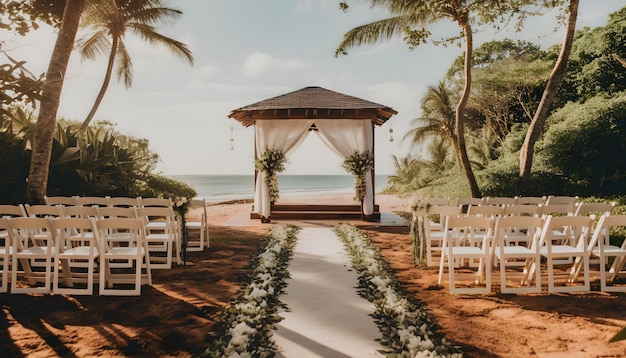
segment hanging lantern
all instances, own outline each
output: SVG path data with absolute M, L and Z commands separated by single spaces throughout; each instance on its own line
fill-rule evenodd
M 390 127 L 389 130 L 390 135 L 389 140 L 391 142 L 395 141 L 394 140 L 393 135 L 391 135 L 393 132 L 393 128 Z

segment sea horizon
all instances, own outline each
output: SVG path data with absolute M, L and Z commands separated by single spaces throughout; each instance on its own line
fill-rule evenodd
M 231 175 L 225 174 L 204 175 L 200 174 L 189 174 L 187 175 L 169 175 L 170 178 L 186 183 L 196 190 L 199 198 L 203 198 L 208 202 L 212 203 L 236 200 L 254 199 L 254 175 L 238 174 Z M 294 197 L 306 195 L 340 194 L 353 193 L 354 177 L 348 174 L 279 174 L 278 178 L 280 195 L 284 197 Z M 375 175 L 375 192 L 379 193 L 387 183 L 388 175 Z

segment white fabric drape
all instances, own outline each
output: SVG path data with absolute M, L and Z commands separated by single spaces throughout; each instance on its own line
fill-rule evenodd
M 255 123 L 255 132 L 256 154 L 259 158 L 267 148 L 274 148 L 283 151 L 287 157 L 301 145 L 308 135 L 308 130 L 314 122 L 311 120 L 257 120 Z M 256 178 L 256 182 L 254 202 L 254 212 L 266 218 L 270 216 L 271 205 L 269 197 L 269 191 L 265 182 L 266 172 L 258 171 Z
M 322 141 L 332 150 L 344 159 L 351 155 L 355 151 L 362 152 L 367 150 L 373 153 L 373 132 L 372 123 L 370 119 L 354 120 L 318 120 L 314 121 L 318 130 L 318 134 Z M 365 176 L 366 193 L 363 202 L 363 214 L 368 215 L 373 214 L 374 208 L 374 190 L 371 175 L 371 171 L 368 171 Z

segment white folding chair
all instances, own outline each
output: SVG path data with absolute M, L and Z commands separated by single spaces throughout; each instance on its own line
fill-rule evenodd
M 589 217 L 579 216 L 554 216 L 548 215 L 545 221 L 539 245 L 540 255 L 545 258 L 548 274 L 548 290 L 551 292 L 573 292 L 590 291 L 589 257 L 587 248 L 590 234 L 593 223 L 593 219 Z M 565 272 L 564 284 L 559 286 L 557 282 L 555 264 L 567 264 L 569 267 L 569 273 Z M 577 277 L 581 269 L 584 276 L 582 284 L 577 284 Z M 582 266 L 579 270 L 575 264 L 575 260 L 582 260 Z M 557 231 L 559 235 L 552 235 Z
M 170 269 L 172 264 L 172 257 L 174 254 L 177 259 L 177 264 L 181 264 L 181 244 L 178 232 L 178 225 L 175 212 L 172 208 L 166 207 L 141 207 L 136 209 L 137 218 L 141 219 L 146 229 L 146 238 L 149 260 L 153 269 Z
M 612 245 L 609 240 L 611 233 L 617 229 L 621 229 L 621 232 L 626 232 L 626 215 L 615 215 L 605 214 L 600 217 L 588 246 L 589 254 L 599 258 L 599 262 L 601 287 L 601 291 L 606 292 L 626 292 L 626 285 L 622 284 L 618 285 L 616 281 L 621 276 L 625 276 L 624 267 L 626 263 L 626 240 L 624 240 L 620 246 Z M 577 269 L 577 276 L 579 275 L 582 264 L 581 259 L 576 261 Z M 610 267 L 607 273 L 606 263 L 609 263 Z M 612 262 L 609 258 L 613 258 Z
M 13 251 L 12 247 L 13 239 L 13 235 L 9 223 L 9 219 L 0 217 L 0 239 L 0 258 L 1 276 L 0 293 L 4 293 L 8 292 L 9 283 L 8 276 L 11 271 L 11 262 Z
M 145 239 L 145 228 L 141 219 L 117 218 L 97 220 L 96 225 L 100 239 L 100 258 L 99 291 L 100 295 L 140 295 L 142 283 L 152 284 L 151 268 L 147 255 L 148 251 Z M 120 245 L 119 241 L 111 242 L 107 237 L 109 231 L 122 231 L 128 233 L 128 240 L 125 245 Z M 130 261 L 134 264 L 129 268 L 113 268 L 110 263 L 117 260 Z
M 189 203 L 189 209 L 202 208 L 201 213 L 200 220 L 185 220 L 185 228 L 187 235 L 186 251 L 203 251 L 205 247 L 209 248 L 209 233 L 207 221 L 207 215 L 206 202 L 204 198 L 200 199 L 192 199 Z
M 579 202 L 575 204 L 575 209 L 574 216 L 587 216 L 594 217 L 598 219 L 605 215 L 611 215 L 615 208 L 617 202 L 607 202 L 591 203 Z M 605 245 L 609 245 L 609 236 L 605 229 L 601 227 L 601 236 L 603 239 Z M 599 264 L 599 260 L 595 254 L 594 257 L 590 258 L 590 264 Z M 592 230 L 590 236 L 593 236 L 598 225 L 596 224 Z M 597 249 L 597 244 L 595 245 Z
M 499 263 L 500 273 L 500 285 L 502 293 L 518 293 L 541 292 L 541 282 L 540 269 L 533 269 L 533 266 L 539 267 L 540 259 L 540 255 L 538 243 L 543 225 L 543 219 L 538 217 L 528 216 L 504 216 L 497 219 L 495 227 L 493 252 L 495 257 Z M 519 286 L 510 286 L 506 283 L 511 281 L 514 276 Z M 521 233 L 527 237 L 524 241 L 527 245 L 519 245 Z M 532 272 L 536 273 L 534 277 L 528 277 Z M 519 270 L 520 266 L 522 269 L 521 273 Z M 531 285 L 534 281 L 535 285 Z
M 428 215 L 424 220 L 424 230 L 426 238 L 426 252 L 427 266 L 431 267 L 435 267 L 439 264 L 441 254 L 443 247 L 443 228 L 445 225 L 445 220 L 447 216 L 458 216 L 460 213 L 460 207 L 448 205 L 434 205 L 428 210 Z
M 32 217 L 27 217 L 23 218 L 16 218 L 10 219 L 9 225 L 11 226 L 13 237 L 13 248 L 11 278 L 12 287 L 10 292 L 15 293 L 51 293 L 51 288 L 53 265 L 53 258 L 55 249 L 54 244 L 54 232 L 49 219 Z M 17 279 L 23 275 L 30 287 L 20 287 Z M 43 282 L 43 286 L 32 287 L 39 282 Z M 36 261 L 39 265 L 33 265 Z M 18 270 L 21 266 L 22 270 Z
M 439 270 L 438 283 L 441 284 L 446 265 L 448 269 L 450 293 L 455 294 L 485 294 L 491 292 L 491 248 L 493 220 L 489 218 L 473 216 L 447 216 L 444 234 L 443 251 L 441 257 Z M 461 273 L 464 268 L 464 259 L 473 260 L 477 258 L 480 262 L 476 273 L 471 269 L 469 274 L 474 280 L 473 284 L 458 287 L 461 280 L 465 274 Z M 473 237 L 474 231 L 481 232 L 487 232 L 480 247 L 469 245 L 469 243 L 474 241 Z M 460 268 L 459 273 L 455 273 L 457 264 Z M 479 285 L 479 287 L 471 287 L 475 285 Z
M 52 225 L 55 231 L 55 242 L 53 286 L 53 293 L 64 294 L 87 295 L 92 295 L 93 291 L 95 270 L 99 253 L 99 243 L 95 221 L 93 218 L 60 218 L 52 220 Z M 76 283 L 85 283 L 85 288 L 75 287 Z M 60 287 L 59 282 L 62 276 L 65 287 Z M 76 263 L 82 263 L 78 266 Z

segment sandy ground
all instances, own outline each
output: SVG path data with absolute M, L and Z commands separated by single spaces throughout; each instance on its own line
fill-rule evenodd
M 211 329 L 249 272 L 249 264 L 271 224 L 264 224 L 248 219 L 252 204 L 248 201 L 208 206 L 210 226 L 211 247 L 203 252 L 191 253 L 186 264 L 171 269 L 154 271 L 152 287 L 144 286 L 141 297 L 122 297 L 0 294 L 0 355 L 9 357 L 88 357 L 95 356 L 190 357 L 199 354 L 212 338 Z M 435 289 L 437 271 L 433 269 L 417 269 L 413 266 L 407 226 L 379 226 L 368 223 L 360 228 L 368 233 L 379 247 L 404 288 L 424 304 L 436 325 L 436 330 L 461 347 L 468 357 L 626 357 L 626 342 L 608 343 L 609 339 L 626 324 L 626 298 L 624 294 L 599 293 L 595 284 L 591 293 L 506 295 L 496 293 L 474 296 L 452 296 L 447 289 Z M 383 212 L 406 211 L 408 202 L 391 196 L 378 194 L 377 201 Z M 351 201 L 350 195 L 332 195 L 306 199 L 333 202 Z M 197 212 L 191 212 L 190 217 L 197 216 Z

